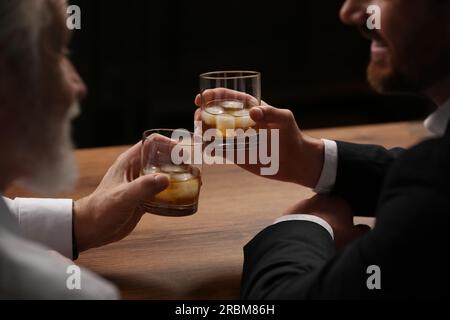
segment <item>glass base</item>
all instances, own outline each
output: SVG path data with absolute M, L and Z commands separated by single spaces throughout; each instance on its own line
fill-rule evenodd
M 191 205 L 166 205 L 151 203 L 144 203 L 143 206 L 147 213 L 161 216 L 170 217 L 181 217 L 190 216 L 194 214 L 198 211 L 198 203 Z

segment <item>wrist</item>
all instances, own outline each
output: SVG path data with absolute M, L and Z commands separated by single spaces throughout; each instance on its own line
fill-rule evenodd
M 75 201 L 72 201 L 72 260 L 77 260 L 79 256 L 79 252 L 76 238 L 75 233 Z
M 298 183 L 306 187 L 311 188 L 315 188 L 319 180 L 323 169 L 324 161 L 324 155 L 325 149 L 324 142 L 320 139 L 314 138 L 303 134 L 302 139 L 302 146 L 301 151 L 302 155 L 300 161 L 301 170 L 299 170 L 299 174 Z
M 83 198 L 74 202 L 73 211 L 73 229 L 75 245 L 79 252 L 85 251 L 89 249 L 89 233 L 88 229 L 91 224 L 87 221 L 89 217 L 88 210 L 88 198 Z

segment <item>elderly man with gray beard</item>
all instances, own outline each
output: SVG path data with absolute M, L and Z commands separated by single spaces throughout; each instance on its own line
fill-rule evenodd
M 32 190 L 42 193 L 53 193 L 70 189 L 76 180 L 76 171 L 70 136 L 70 122 L 78 113 L 78 102 L 86 93 L 85 85 L 67 57 L 67 48 L 71 35 L 65 24 L 67 5 L 66 0 L 1 0 L 0 6 L 0 147 L 2 154 L 0 161 L 0 185 L 2 193 L 14 181 Z M 123 239 L 133 230 L 145 212 L 140 205 L 142 201 L 167 188 L 169 182 L 165 176 L 153 175 L 138 177 L 135 171 L 139 161 L 140 145 L 138 144 L 119 157 L 109 170 L 94 193 L 78 201 L 41 199 L 12 199 L 0 198 L 0 299 L 112 299 L 120 297 L 115 287 L 87 270 L 81 270 L 81 290 L 75 290 L 67 285 L 68 272 L 79 252 Z M 135 178 L 131 183 L 127 180 L 131 173 Z

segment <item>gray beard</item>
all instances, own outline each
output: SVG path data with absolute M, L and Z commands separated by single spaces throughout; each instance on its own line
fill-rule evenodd
M 54 195 L 61 192 L 67 192 L 73 190 L 78 177 L 78 171 L 73 151 L 74 149 L 71 137 L 71 122 L 79 113 L 79 106 L 77 103 L 72 106 L 63 120 L 58 120 L 54 119 L 47 121 L 47 125 L 40 124 L 36 131 L 45 134 L 44 146 L 30 146 L 24 150 L 24 161 L 29 162 L 30 174 L 18 180 L 17 184 L 35 193 L 43 195 Z

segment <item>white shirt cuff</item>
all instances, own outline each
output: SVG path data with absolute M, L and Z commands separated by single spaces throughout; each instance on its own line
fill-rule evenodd
M 289 215 L 283 216 L 277 219 L 274 224 L 277 224 L 282 222 L 291 221 L 306 221 L 315 223 L 323 227 L 330 235 L 333 240 L 334 240 L 334 235 L 333 230 L 329 224 L 323 219 L 319 217 L 313 215 L 297 214 L 292 214 L 294 215 Z
M 314 191 L 319 194 L 325 194 L 329 193 L 333 190 L 336 180 L 337 171 L 338 163 L 338 149 L 337 144 L 335 141 L 324 139 L 321 140 L 324 142 L 324 163 L 321 175 Z
M 11 211 L 15 216 L 17 220 L 20 234 L 24 237 L 32 241 L 38 242 L 58 252 L 68 258 L 73 259 L 72 218 L 73 204 L 73 200 L 69 199 L 35 199 L 17 198 L 13 200 L 6 201 Z

